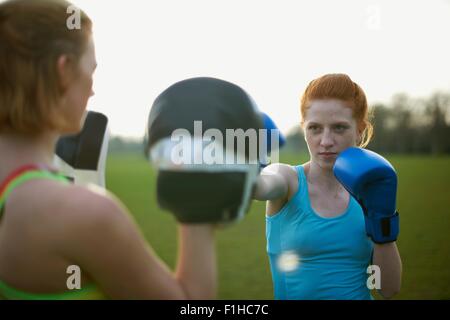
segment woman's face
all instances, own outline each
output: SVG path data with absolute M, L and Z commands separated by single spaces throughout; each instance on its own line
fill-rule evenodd
M 78 67 L 78 73 L 74 76 L 70 77 L 70 81 L 68 81 L 67 89 L 64 94 L 62 101 L 63 101 L 62 105 L 65 121 L 67 124 L 67 128 L 64 128 L 64 133 L 76 133 L 80 131 L 82 127 L 82 122 L 89 98 L 94 95 L 93 88 L 93 75 L 97 65 L 96 61 L 94 41 L 90 36 L 86 50 L 80 59 Z
M 356 122 L 352 115 L 352 109 L 346 105 L 344 101 L 333 99 L 323 99 L 318 100 L 312 100 L 309 108 L 307 109 L 303 125 L 306 140 L 310 154 L 311 161 L 322 168 L 331 170 L 339 153 L 349 147 L 356 146 L 360 138 Z

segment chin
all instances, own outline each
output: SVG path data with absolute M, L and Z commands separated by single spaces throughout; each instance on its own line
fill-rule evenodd
M 331 170 L 332 170 L 335 163 L 335 159 L 331 161 L 318 161 L 319 165 L 322 169 Z

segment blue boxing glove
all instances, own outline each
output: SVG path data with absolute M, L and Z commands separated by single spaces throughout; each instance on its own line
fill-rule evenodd
M 261 112 L 263 124 L 264 129 L 266 129 L 266 139 L 262 139 L 260 143 L 265 143 L 265 148 L 266 154 L 262 158 L 260 162 L 261 167 L 266 167 L 269 162 L 267 158 L 270 156 L 271 152 L 278 152 L 279 148 L 283 147 L 286 141 L 285 138 L 278 128 L 273 120 L 265 113 Z
M 365 218 L 366 231 L 368 235 L 374 242 L 380 244 L 396 241 L 399 231 L 399 216 L 396 207 L 397 176 L 394 168 L 386 159 L 374 152 L 360 148 L 352 147 L 341 152 L 337 158 L 333 168 L 334 174 L 339 181 L 347 190 L 359 202 L 363 209 Z

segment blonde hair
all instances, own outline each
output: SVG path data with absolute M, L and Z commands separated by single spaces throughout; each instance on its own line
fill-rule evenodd
M 352 114 L 357 123 L 358 129 L 362 133 L 361 138 L 360 147 L 366 147 L 369 143 L 373 135 L 373 127 L 370 121 L 370 116 L 366 97 L 364 92 L 359 85 L 352 81 L 348 75 L 344 74 L 327 74 L 310 82 L 302 96 L 300 109 L 302 118 L 301 123 L 303 125 L 307 110 L 309 107 L 311 101 L 315 99 L 336 99 L 348 102 L 349 107 L 352 108 Z
M 79 60 L 86 49 L 89 37 L 92 31 L 92 22 L 86 14 L 80 10 L 81 28 L 72 30 L 67 27 L 67 20 L 70 16 L 67 12 L 72 3 L 62 0 L 10 0 L 0 4 L 0 133 L 11 133 L 36 134 L 46 129 L 59 129 L 63 122 L 58 113 L 56 103 L 61 95 L 62 91 L 57 70 L 57 60 L 62 55 L 67 55 L 75 74 L 77 74 Z

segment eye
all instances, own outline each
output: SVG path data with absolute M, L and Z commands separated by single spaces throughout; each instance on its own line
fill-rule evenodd
M 314 132 L 312 133 L 317 132 L 318 132 L 320 128 L 318 125 L 312 124 L 308 126 L 308 130 Z
M 339 124 L 334 126 L 335 131 L 340 133 L 346 131 L 344 130 L 348 129 L 348 126 L 347 125 Z

